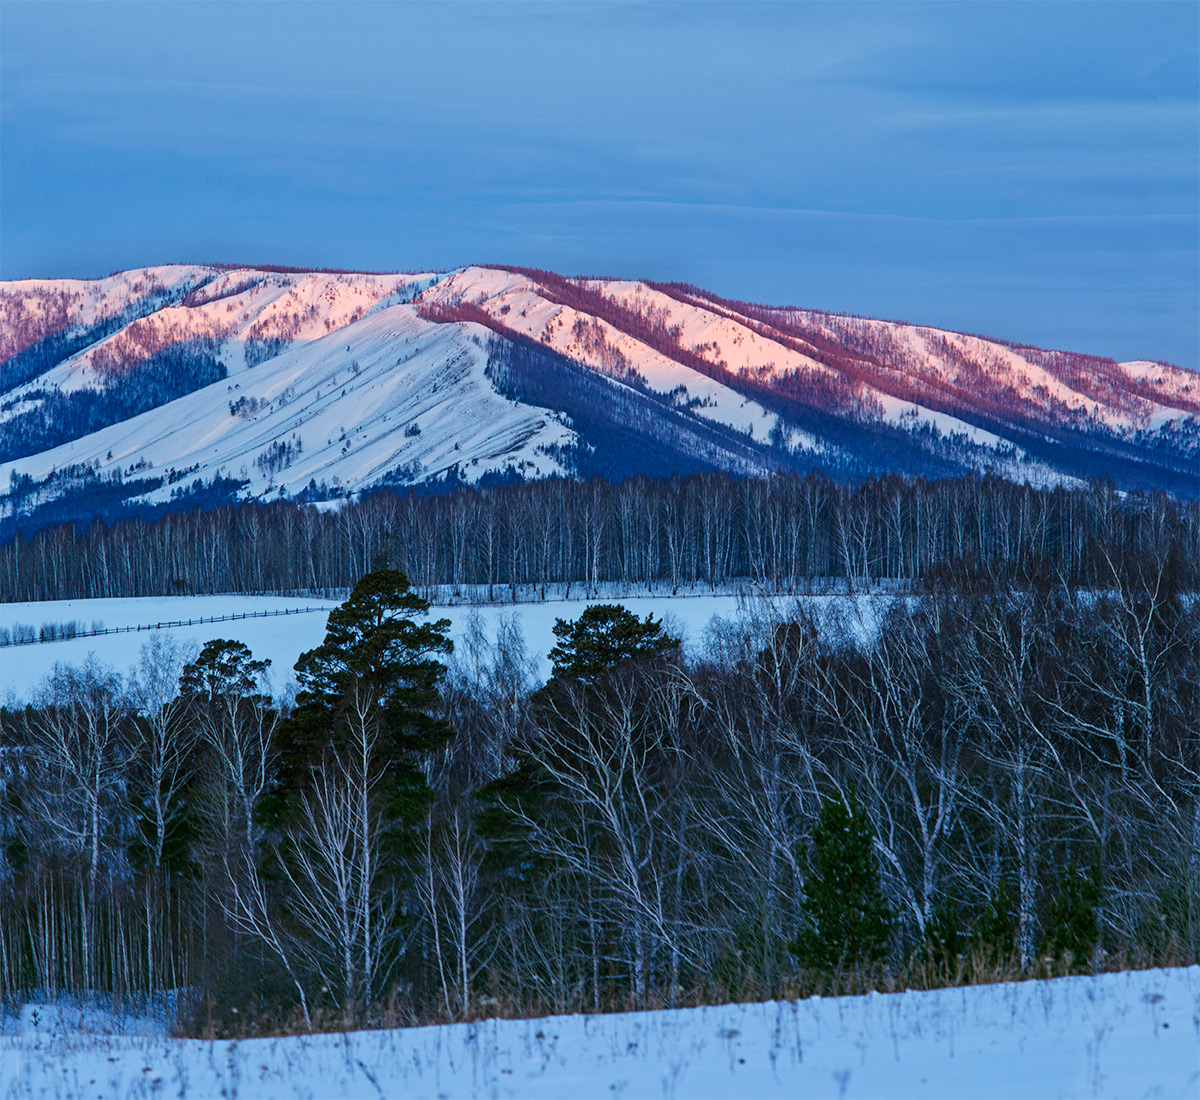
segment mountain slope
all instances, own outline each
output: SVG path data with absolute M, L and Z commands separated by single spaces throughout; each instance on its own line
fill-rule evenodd
M 920 326 L 731 301 L 682 284 L 564 278 L 545 271 L 473 266 L 448 273 L 382 275 L 185 265 L 128 272 L 93 281 L 27 281 L 0 285 L 0 480 L 9 517 L 74 494 L 162 503 L 216 484 L 245 495 L 331 497 L 379 486 L 585 473 L 662 475 L 709 467 L 752 473 L 820 467 L 841 475 L 896 471 L 934 476 L 981 472 L 1044 484 L 1105 475 L 1125 487 L 1158 487 L 1191 495 L 1200 492 L 1200 376 L 1167 364 L 1111 360 L 1032 348 Z
M 534 337 L 568 355 L 642 375 L 656 390 L 677 382 L 702 403 L 698 415 L 734 422 L 793 451 L 824 451 L 826 463 L 854 465 L 872 450 L 886 455 L 881 467 L 920 469 L 929 463 L 912 457 L 890 428 L 921 437 L 929 455 L 946 457 L 937 440 L 951 443 L 953 465 L 1051 482 L 1065 475 L 1109 475 L 1126 482 L 1196 484 L 1200 377 L 1168 364 L 1130 363 L 1018 346 L 919 326 L 725 301 L 691 287 L 609 280 L 566 280 L 547 272 L 469 268 L 438 283 L 422 296 L 471 305 L 502 325 Z M 728 390 L 746 399 L 740 414 L 729 400 Z M 715 389 L 726 391 L 725 407 L 706 395 Z

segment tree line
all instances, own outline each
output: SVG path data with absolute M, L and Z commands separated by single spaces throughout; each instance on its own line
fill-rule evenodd
M 0 1000 L 84 990 L 129 997 L 184 990 L 196 1029 L 235 1033 L 289 1026 L 469 1018 L 483 1014 L 649 1007 L 889 984 L 924 985 L 1200 959 L 1200 617 L 1166 557 L 1106 559 L 1107 583 L 1084 589 L 1045 573 L 1020 586 L 999 582 L 875 602 L 876 636 L 864 634 L 861 600 L 841 596 L 824 615 L 766 600 L 712 631 L 702 652 L 689 657 L 661 621 L 602 603 L 557 626 L 551 679 L 539 686 L 513 620 L 489 635 L 477 617 L 455 648 L 399 569 L 370 570 L 331 617 L 324 643 L 297 661 L 295 695 L 272 700 L 263 688 L 265 667 L 242 643 L 217 639 L 190 654 L 156 635 L 126 680 L 98 665 L 57 669 L 25 708 L 0 714 Z
M 1107 583 L 1107 560 L 1148 556 L 1170 562 L 1186 587 L 1200 586 L 1200 502 L 1155 494 L 1123 494 L 1104 482 L 1082 489 L 1022 487 L 993 477 L 929 481 L 888 476 L 847 485 L 819 475 L 742 478 L 721 473 L 697 473 L 664 481 L 638 477 L 620 481 L 555 479 L 480 489 L 449 480 L 436 491 L 380 492 L 327 509 L 295 501 L 253 502 L 80 527 L 68 523 L 14 536 L 0 548 L 0 596 L 10 601 L 224 592 L 310 594 L 347 591 L 380 555 L 401 568 L 424 595 L 441 585 L 485 586 L 489 599 L 514 599 L 520 590 L 558 584 L 593 592 L 602 582 L 669 591 L 681 585 L 747 583 L 778 592 L 805 590 L 815 579 L 836 578 L 854 588 L 887 579 L 913 585 L 1054 575 L 1071 584 Z

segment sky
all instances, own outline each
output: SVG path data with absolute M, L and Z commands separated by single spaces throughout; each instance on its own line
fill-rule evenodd
M 384 270 L 441 270 L 476 261 L 532 265 L 568 274 L 639 276 L 695 283 L 725 296 L 893 318 L 1115 357 L 1161 359 L 1200 369 L 1200 6 L 1195 3 L 654 3 L 67 3 L 0 0 L 0 278 L 91 276 L 153 263 L 219 261 Z

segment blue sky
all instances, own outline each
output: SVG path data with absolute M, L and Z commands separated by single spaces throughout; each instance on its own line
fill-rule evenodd
M 1123 358 L 1149 357 L 1200 367 L 1200 5 L 1193 3 L 709 4 L 51 3 L 0 2 L 0 277 L 102 274 L 117 268 L 180 260 L 218 260 L 379 269 L 444 268 L 475 261 L 540 265 L 568 274 L 612 274 L 692 281 L 725 295 L 898 318 Z

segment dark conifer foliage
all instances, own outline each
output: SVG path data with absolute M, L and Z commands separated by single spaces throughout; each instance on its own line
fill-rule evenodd
M 553 630 L 558 641 L 549 654 L 553 667 L 553 675 L 559 679 L 592 680 L 619 665 L 622 661 L 652 658 L 679 647 L 680 640 L 665 633 L 659 620 L 649 613 L 643 621 L 620 605 L 598 604 L 585 609 L 578 620 L 572 622 L 557 618 Z
M 792 945 L 802 966 L 830 972 L 878 962 L 888 954 L 894 919 L 881 890 L 874 849 L 874 831 L 868 818 L 859 808 L 852 794 L 848 803 L 837 795 L 823 800 L 807 852 L 804 896 L 801 906 L 809 922 Z
M 275 824 L 295 816 L 302 795 L 311 783 L 313 770 L 323 768 L 329 761 L 369 742 L 369 757 L 362 761 L 372 783 L 383 791 L 390 816 L 399 828 L 410 824 L 424 813 L 429 789 L 417 765 L 446 741 L 451 731 L 445 722 L 430 713 L 439 700 L 439 684 L 445 670 L 439 659 L 453 649 L 447 634 L 450 621 L 416 622 L 414 617 L 427 614 L 429 603 L 411 591 L 407 578 L 398 570 L 382 568 L 368 573 L 357 582 L 349 598 L 330 615 L 323 645 L 302 655 L 295 666 L 299 689 L 294 708 L 278 733 L 278 777 L 263 805 L 265 819 Z
M 1049 905 L 1046 934 L 1042 944 L 1042 954 L 1059 959 L 1084 972 L 1090 970 L 1093 963 L 1093 955 L 1100 943 L 1101 930 L 1098 910 L 1102 900 L 1101 891 L 1102 872 L 1098 862 L 1080 869 L 1074 862 L 1068 862 L 1059 888 Z
M 970 944 L 974 950 L 993 963 L 1006 964 L 1015 956 L 1017 929 L 1014 903 L 1007 884 L 1002 878 L 996 884 L 976 913 L 971 930 Z

